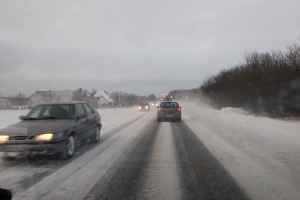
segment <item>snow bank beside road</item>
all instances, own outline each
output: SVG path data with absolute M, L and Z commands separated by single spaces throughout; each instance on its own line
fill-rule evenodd
M 284 121 L 279 119 L 275 119 L 264 117 L 249 115 L 248 116 L 249 112 L 240 108 L 235 108 L 229 107 L 223 108 L 220 110 L 212 109 L 208 104 L 202 104 L 198 105 L 194 102 L 186 103 L 188 102 L 180 102 L 180 107 L 181 105 L 183 113 L 186 109 L 190 112 L 193 111 L 197 115 L 201 116 L 205 116 L 211 119 L 218 117 L 218 118 L 236 123 L 244 124 L 265 130 L 267 130 L 266 133 L 271 132 L 279 133 L 282 136 L 287 137 L 288 135 L 296 137 L 298 139 L 300 136 L 300 122 Z
M 225 107 L 227 108 L 222 108 L 221 111 L 227 113 L 234 113 L 242 115 L 248 115 L 249 113 L 249 112 L 242 109 L 243 108 L 239 108 Z

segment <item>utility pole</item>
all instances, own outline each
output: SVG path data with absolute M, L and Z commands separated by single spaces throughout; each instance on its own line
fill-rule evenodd
M 119 107 L 121 107 L 120 100 L 120 90 L 119 93 Z
M 119 91 L 119 107 L 121 107 L 120 97 L 121 91 Z M 121 84 L 123 83 L 119 82 L 120 85 L 123 85 Z

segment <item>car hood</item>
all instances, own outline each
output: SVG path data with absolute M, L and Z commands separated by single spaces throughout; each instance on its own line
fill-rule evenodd
M 1 134 L 16 135 L 36 135 L 42 133 L 52 133 L 56 130 L 65 125 L 69 124 L 72 120 L 34 120 L 36 121 L 30 120 L 26 120 L 28 121 L 22 121 L 18 123 L 9 126 L 5 128 L 0 131 Z

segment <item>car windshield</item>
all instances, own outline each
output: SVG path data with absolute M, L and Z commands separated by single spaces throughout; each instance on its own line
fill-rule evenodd
M 35 107 L 26 117 L 28 119 L 73 119 L 74 117 L 74 105 L 68 104 L 64 104 L 60 105 L 58 104 L 56 105 L 40 105 Z

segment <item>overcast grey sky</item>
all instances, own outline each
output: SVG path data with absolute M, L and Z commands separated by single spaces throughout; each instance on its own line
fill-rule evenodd
M 245 51 L 253 51 L 284 50 L 287 44 L 299 41 L 300 31 L 300 0 L 225 0 L 198 0 L 194 1 L 186 0 L 151 0 L 145 1 L 141 0 L 71 1 L 52 1 L 0 0 L 0 91 L 4 96 L 14 95 L 19 92 L 29 95 L 38 90 L 55 90 L 84 88 L 89 89 L 105 90 L 111 92 L 120 90 L 125 92 L 146 95 L 153 93 L 158 96 L 175 89 L 192 89 L 200 86 L 205 77 L 217 73 L 220 69 L 233 67 L 240 62 Z

